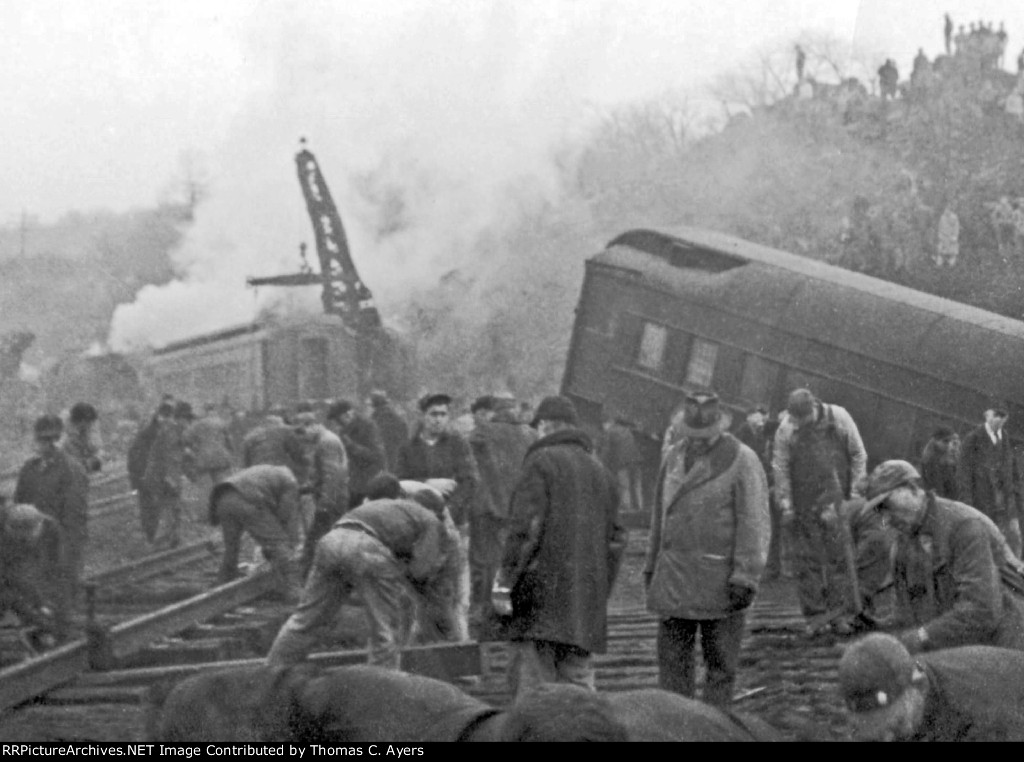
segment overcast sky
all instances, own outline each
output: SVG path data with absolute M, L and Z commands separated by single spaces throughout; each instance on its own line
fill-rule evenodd
M 344 66 L 351 65 L 359 88 L 378 92 L 381 107 L 375 118 L 386 118 L 388 99 L 408 98 L 401 81 L 415 79 L 425 102 L 457 97 L 482 56 L 507 62 L 507 69 L 486 65 L 476 76 L 494 75 L 505 97 L 479 128 L 502 122 L 539 125 L 554 119 L 549 135 L 565 128 L 573 115 L 553 112 L 550 98 L 533 96 L 544 82 L 575 109 L 587 103 L 611 103 L 682 87 L 700 96 L 716 74 L 737 65 L 759 48 L 783 43 L 804 30 L 822 30 L 896 58 L 905 73 L 918 46 L 933 56 L 942 46 L 942 13 L 948 10 L 957 23 L 980 18 L 1006 23 L 1010 36 L 1009 68 L 1024 42 L 1024 4 L 1018 1 L 838 0 L 557 0 L 494 2 L 487 0 L 408 0 L 351 2 L 320 0 L 1 0 L 0 25 L 5 33 L 0 55 L 3 139 L 0 143 L 0 225 L 14 224 L 23 210 L 49 221 L 69 210 L 153 205 L 167 188 L 184 151 L 197 150 L 218 156 L 242 119 L 273 111 L 283 85 L 298 91 L 311 86 L 309 72 L 332 70 L 331 82 L 344 82 Z M 343 85 L 324 98 L 321 127 L 337 115 L 337 132 L 346 131 Z M 293 137 L 284 146 L 264 145 L 269 154 L 291 158 Z M 407 55 L 420 41 L 426 43 L 425 55 Z M 418 112 L 404 109 L 402 119 L 416 121 Z M 297 113 L 294 137 L 306 127 Z M 405 127 L 433 131 L 432 125 L 419 123 Z M 289 60 L 303 64 L 290 72 Z

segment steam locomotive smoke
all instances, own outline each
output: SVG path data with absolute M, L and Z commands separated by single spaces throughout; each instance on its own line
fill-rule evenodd
M 537 257 L 549 254 L 540 241 L 531 240 L 532 251 L 510 249 L 524 220 L 540 215 L 560 196 L 564 167 L 572 161 L 571 145 L 586 113 L 579 94 L 586 90 L 588 61 L 559 55 L 569 39 L 591 34 L 584 49 L 602 51 L 615 31 L 609 23 L 579 23 L 587 5 L 462 3 L 449 6 L 413 2 L 379 11 L 369 5 L 326 2 L 297 4 L 290 12 L 266 6 L 252 26 L 249 43 L 258 78 L 247 106 L 239 112 L 226 144 L 216 149 L 210 191 L 174 261 L 180 278 L 165 286 L 144 288 L 114 315 L 109 344 L 119 350 L 151 346 L 253 320 L 261 310 L 315 315 L 320 309 L 318 288 L 247 290 L 244 278 L 297 271 L 299 241 L 309 241 L 311 265 L 316 266 L 312 235 L 291 161 L 299 136 L 306 136 L 322 167 L 343 219 L 357 269 L 376 297 L 386 319 L 419 330 L 409 311 L 410 302 L 443 298 L 466 325 L 486 322 L 495 310 L 509 307 L 487 298 L 495 282 L 513 283 L 538 270 Z M 442 275 L 457 270 L 461 288 L 437 291 Z M 580 244 L 580 254 L 591 250 L 592 240 Z M 387 24 L 372 14 L 388 14 Z

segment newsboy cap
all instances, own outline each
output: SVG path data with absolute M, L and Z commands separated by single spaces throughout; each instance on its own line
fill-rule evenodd
M 920 483 L 922 478 L 919 472 L 909 462 L 902 460 L 889 460 L 878 465 L 872 472 L 868 479 L 865 494 L 866 499 L 865 510 L 870 510 L 885 500 L 892 492 L 901 487 L 914 483 Z
M 550 396 L 543 399 L 537 408 L 530 425 L 536 428 L 541 420 L 558 421 L 564 422 L 574 426 L 578 424 L 578 416 L 574 403 L 569 398 L 562 396 Z
M 450 406 L 452 402 L 452 398 L 448 394 L 442 393 L 429 393 L 421 398 L 418 404 L 420 411 L 424 413 L 432 406 L 441 405 L 446 405 Z
M 854 712 L 866 712 L 892 705 L 912 683 L 916 663 L 904 645 L 892 634 L 873 633 L 847 647 L 839 663 L 839 679 L 842 696 L 848 708 Z

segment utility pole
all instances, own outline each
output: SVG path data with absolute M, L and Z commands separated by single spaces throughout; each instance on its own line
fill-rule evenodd
M 24 208 L 21 215 L 20 228 L 20 256 L 25 257 L 25 250 L 27 227 L 27 214 Z

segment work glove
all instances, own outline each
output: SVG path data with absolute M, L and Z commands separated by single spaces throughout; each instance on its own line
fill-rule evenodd
M 728 590 L 729 604 L 731 611 L 740 611 L 749 607 L 752 603 L 756 595 L 756 590 L 744 584 L 736 583 L 729 583 Z

